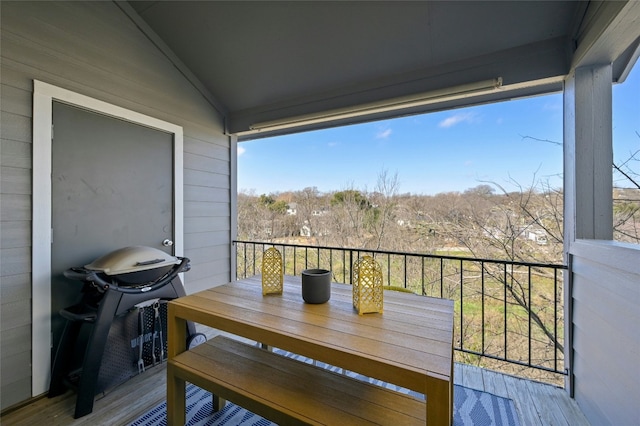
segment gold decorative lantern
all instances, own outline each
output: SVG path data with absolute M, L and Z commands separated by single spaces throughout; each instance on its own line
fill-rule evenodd
M 264 251 L 262 265 L 262 291 L 263 295 L 272 294 L 282 294 L 283 290 L 283 265 L 281 253 L 274 247 L 272 247 Z
M 353 278 L 353 307 L 357 310 L 359 315 L 366 313 L 383 312 L 383 285 L 382 270 L 378 262 L 374 260 L 371 256 L 365 256 L 354 263 Z

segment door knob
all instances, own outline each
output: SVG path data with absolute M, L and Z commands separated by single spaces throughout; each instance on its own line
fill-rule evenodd
M 174 243 L 173 241 L 169 239 L 166 239 L 162 242 L 163 246 L 168 247 L 172 246 Z

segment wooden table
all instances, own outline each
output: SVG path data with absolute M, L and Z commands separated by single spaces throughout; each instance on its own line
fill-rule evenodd
M 286 276 L 283 295 L 262 296 L 260 275 L 248 279 L 213 288 L 169 302 L 168 317 L 168 355 L 170 359 L 185 351 L 186 321 L 192 321 L 295 353 L 425 394 L 428 425 L 451 425 L 453 417 L 453 301 L 385 290 L 383 313 L 359 315 L 353 310 L 351 285 L 332 283 L 331 298 L 326 304 L 313 305 L 304 303 L 301 296 L 301 277 Z M 168 376 L 167 385 L 167 412 L 169 423 L 179 424 L 185 413 L 185 383 Z

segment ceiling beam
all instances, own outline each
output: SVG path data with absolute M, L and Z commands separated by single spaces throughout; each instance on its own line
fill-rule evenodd
M 621 1 L 591 2 L 586 12 L 585 16 L 575 37 L 576 46 L 571 65 L 571 69 L 589 66 L 614 63 L 630 46 L 638 43 L 640 39 L 640 1 Z M 613 75 L 614 81 L 621 77 Z M 628 67 L 622 66 L 620 70 L 624 70 Z

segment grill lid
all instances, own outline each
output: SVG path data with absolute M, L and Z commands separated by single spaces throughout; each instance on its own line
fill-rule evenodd
M 87 269 L 103 273 L 109 276 L 149 270 L 167 266 L 179 264 L 181 260 L 162 251 L 151 247 L 143 246 L 132 246 L 119 249 L 109 253 L 84 266 Z

